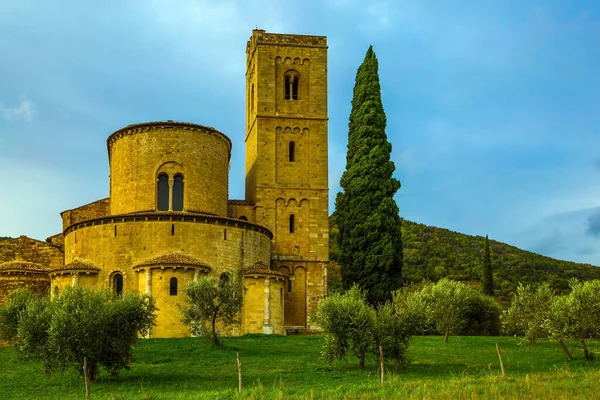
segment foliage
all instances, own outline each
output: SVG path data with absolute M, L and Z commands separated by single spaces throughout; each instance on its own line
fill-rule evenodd
M 402 240 L 404 244 L 404 266 L 401 274 L 406 283 L 417 283 L 427 281 L 437 281 L 443 278 L 468 282 L 475 282 L 481 280 L 481 262 L 484 251 L 484 242 L 482 236 L 471 236 L 436 227 L 416 223 L 406 220 L 402 220 Z M 554 259 L 523 250 L 494 240 L 489 240 L 491 262 L 494 267 L 493 274 L 494 286 L 501 302 L 508 308 L 510 298 L 516 291 L 519 283 L 526 285 L 538 285 L 545 282 L 559 294 L 569 293 L 569 279 L 574 278 L 584 281 L 600 278 L 600 268 L 586 264 L 582 264 Z
M 513 298 L 510 306 L 502 320 L 504 333 L 511 335 L 516 334 L 523 337 L 524 344 L 531 344 L 543 337 L 547 337 L 547 331 L 543 326 L 544 320 L 548 318 L 548 312 L 553 299 L 555 296 L 554 290 L 550 288 L 549 283 L 544 283 L 535 288 L 530 285 L 518 284 L 517 292 Z
M 0 241 L 5 240 L 11 239 L 11 237 L 0 237 Z
M 16 290 L 9 294 L 5 303 L 0 309 L 0 339 L 8 341 L 11 344 L 15 344 L 17 339 L 18 326 L 20 314 L 26 308 L 27 304 L 34 296 L 32 292 L 26 289 L 20 289 Z
M 299 336 L 253 335 L 249 336 L 223 338 L 225 348 L 217 350 L 204 341 L 192 338 L 140 340 L 133 350 L 133 362 L 130 370 L 124 370 L 117 379 L 100 373 L 91 398 L 128 400 L 151 399 L 187 400 L 196 399 L 218 400 L 243 399 L 451 399 L 579 399 L 594 398 L 600 379 L 600 359 L 589 361 L 577 358 L 566 367 L 562 351 L 553 343 L 543 340 L 534 348 L 519 346 L 519 339 L 511 337 L 464 337 L 443 344 L 438 337 L 414 336 L 409 351 L 411 364 L 399 371 L 386 362 L 385 384 L 380 386 L 377 360 L 367 360 L 364 371 L 343 361 L 325 365 L 317 361 L 325 339 L 321 336 Z M 31 372 L 40 367 L 36 361 L 17 361 L 17 352 L 12 348 L 0 348 L 0 397 L 17 400 L 45 399 L 78 400 L 83 398 L 80 376 L 73 371 L 48 378 Z M 235 363 L 237 351 L 241 355 L 244 387 L 242 397 L 236 394 L 238 379 Z M 508 377 L 502 378 L 495 347 L 499 342 Z M 600 351 L 600 341 L 594 340 L 588 342 L 591 350 Z
M 93 381 L 98 366 L 102 366 L 112 374 L 116 375 L 120 369 L 129 367 L 132 346 L 137 342 L 139 335 L 147 335 L 154 322 L 155 302 L 148 296 L 141 296 L 127 293 L 119 297 L 108 291 L 97 291 L 78 287 L 68 288 L 60 295 L 51 300 L 47 297 L 31 298 L 19 317 L 17 338 L 18 348 L 25 356 L 41 360 L 47 374 L 65 370 L 71 365 L 81 372 L 86 357 L 88 369 L 88 375 Z
M 241 312 L 244 292 L 242 279 L 241 275 L 228 271 L 220 279 L 213 276 L 206 276 L 201 278 L 196 282 L 190 282 L 185 289 L 186 305 L 181 307 L 184 323 L 191 326 L 191 334 L 203 336 L 211 343 L 216 346 L 221 346 L 217 324 L 226 327 L 238 323 L 238 317 Z
M 412 334 L 429 334 L 438 333 L 443 335 L 446 342 L 450 334 L 471 335 L 497 335 L 500 330 L 500 308 L 493 298 L 484 295 L 479 291 L 460 282 L 443 279 L 435 283 L 428 283 L 408 286 L 394 293 L 393 298 L 394 307 L 402 313 L 406 321 L 404 324 Z
M 364 368 L 366 355 L 375 348 L 374 324 L 375 320 L 375 311 L 366 304 L 366 294 L 356 285 L 343 294 L 335 293 L 319 301 L 315 318 L 318 325 L 323 329 L 325 342 L 322 354 L 322 359 L 327 362 L 346 358 L 346 354 L 350 352 L 359 360 L 360 368 Z
M 402 258 L 401 221 L 398 214 L 399 210 L 393 197 L 400 187 L 400 182 L 392 176 L 395 167 L 390 158 L 392 148 L 386 137 L 386 117 L 382 105 L 378 71 L 378 61 L 371 46 L 367 52 L 364 60 L 357 72 L 349 124 L 348 143 L 348 150 L 346 158 L 346 169 L 341 178 L 340 185 L 343 191 L 336 196 L 336 209 L 333 217 L 339 232 L 336 237 L 339 250 L 336 257 L 340 265 L 343 284 L 346 290 L 356 283 L 365 290 L 369 304 L 381 304 L 390 299 L 392 291 L 398 289 L 401 285 Z
M 600 280 L 589 281 L 584 283 L 573 279 L 570 283 L 571 291 L 568 295 L 555 297 L 551 303 L 547 314 L 547 318 L 543 321 L 542 326 L 547 332 L 550 338 L 557 341 L 565 349 L 563 342 L 568 339 L 578 340 L 582 348 L 586 360 L 591 357 L 589 350 L 586 344 L 586 340 L 600 336 Z M 569 353 L 566 351 L 568 358 L 572 358 Z
M 494 290 L 493 275 L 491 261 L 490 257 L 489 240 L 486 234 L 485 240 L 483 260 L 483 264 L 482 275 L 481 280 L 483 293 L 489 296 L 494 296 Z
M 412 323 L 411 315 L 405 310 L 400 310 L 396 308 L 392 302 L 387 302 L 383 305 L 380 305 L 377 310 L 373 331 L 374 332 L 375 352 L 374 356 L 377 357 L 378 353 L 378 347 L 382 346 L 385 359 L 394 360 L 397 366 L 406 364 L 406 356 L 411 340 L 411 321 Z

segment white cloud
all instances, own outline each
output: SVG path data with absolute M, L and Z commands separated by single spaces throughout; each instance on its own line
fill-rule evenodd
M 0 113 L 9 121 L 20 119 L 30 123 L 37 114 L 37 110 L 35 104 L 31 101 L 27 99 L 23 99 L 19 105 L 15 107 L 6 106 L 0 102 Z

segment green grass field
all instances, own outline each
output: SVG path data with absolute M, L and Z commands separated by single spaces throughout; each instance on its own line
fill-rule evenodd
M 241 352 L 244 384 L 243 399 L 385 399 L 408 398 L 431 399 L 591 399 L 600 398 L 600 354 L 593 361 L 584 361 L 581 351 L 571 342 L 571 350 L 576 359 L 568 363 L 558 344 L 546 341 L 531 347 L 519 346 L 519 340 L 511 337 L 451 337 L 448 344 L 440 337 L 415 337 L 410 352 L 411 364 L 396 372 L 392 364 L 387 365 L 387 382 L 381 388 L 377 363 L 370 361 L 364 370 L 359 370 L 355 359 L 330 365 L 318 362 L 323 337 L 302 337 L 253 336 L 224 339 L 225 349 L 211 349 L 201 338 L 141 340 L 135 348 L 132 368 L 113 379 L 103 372 L 91 386 L 91 399 L 238 399 L 236 352 Z M 84 399 L 83 379 L 73 370 L 47 379 L 40 363 L 19 360 L 14 348 L 0 348 L 0 399 Z M 495 348 L 496 341 L 500 344 L 507 376 L 502 378 Z M 590 342 L 590 349 L 600 353 L 600 341 Z

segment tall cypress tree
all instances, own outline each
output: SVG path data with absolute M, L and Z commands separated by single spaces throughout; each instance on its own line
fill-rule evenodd
M 337 241 L 340 252 L 339 260 L 343 284 L 346 290 L 356 283 L 367 292 L 367 299 L 371 304 L 381 303 L 391 298 L 391 292 L 401 287 L 402 253 L 401 224 L 398 207 L 393 197 L 400 187 L 400 182 L 392 176 L 395 166 L 390 157 L 392 147 L 386 136 L 386 118 L 382 104 L 378 70 L 378 62 L 372 47 L 369 47 L 364 60 L 357 72 L 349 124 L 348 149 L 346 160 L 346 169 L 342 176 L 340 184 L 343 191 L 337 194 L 334 221 L 339 229 Z
M 493 275 L 490 255 L 489 244 L 488 236 L 486 234 L 484 249 L 483 261 L 482 280 L 482 285 L 484 295 L 494 296 L 494 290 Z

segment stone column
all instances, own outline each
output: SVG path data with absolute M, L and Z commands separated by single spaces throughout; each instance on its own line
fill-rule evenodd
M 173 177 L 168 179 L 169 193 L 169 204 L 168 211 L 172 211 L 173 190 L 174 181 Z
M 270 278 L 265 276 L 264 291 L 265 296 L 264 307 L 264 313 L 263 334 L 273 334 L 273 329 L 271 325 L 270 316 Z
M 150 268 L 146 268 L 146 294 L 151 295 L 152 295 L 152 273 Z
M 78 273 L 76 272 L 75 271 L 72 275 L 72 281 L 71 286 L 74 287 L 78 285 L 79 283 Z

